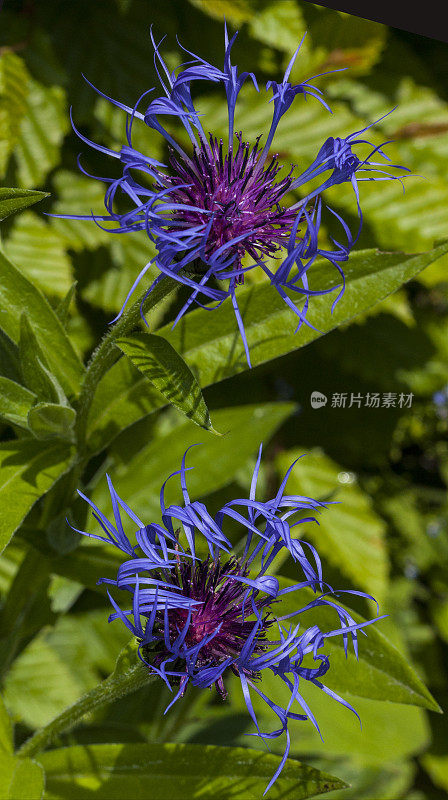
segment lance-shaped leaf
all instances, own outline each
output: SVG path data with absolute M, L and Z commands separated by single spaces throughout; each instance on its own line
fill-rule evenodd
M 0 253 L 0 326 L 9 337 L 15 342 L 19 341 L 20 319 L 24 308 L 26 308 L 28 319 L 51 370 L 61 384 L 68 397 L 76 394 L 83 372 L 83 367 L 57 316 L 44 296 L 17 268 Z
M 209 430 L 213 430 L 208 410 L 199 385 L 189 366 L 169 342 L 161 336 L 153 334 L 140 333 L 117 341 L 118 346 L 131 360 L 138 369 L 163 396 L 170 403 L 199 426 Z
M 359 661 L 350 646 L 347 658 L 345 658 L 342 636 L 329 637 L 325 642 L 325 651 L 330 657 L 331 667 L 322 682 L 338 692 L 345 692 L 367 698 L 414 705 L 440 712 L 440 708 L 411 665 L 408 658 L 393 646 L 381 632 L 381 621 L 365 628 L 366 636 L 358 633 L 359 649 Z M 338 617 L 334 608 L 326 606 L 312 608 L 291 618 L 291 622 L 296 624 L 300 622 L 304 629 L 316 624 L 324 632 L 338 629 Z M 310 588 L 305 587 L 299 592 L 290 592 L 284 595 L 276 606 L 274 613 L 277 618 L 286 615 L 306 606 L 317 597 Z M 364 618 L 352 609 L 348 609 L 355 622 L 365 622 Z M 294 584 L 290 579 L 280 578 L 281 588 L 287 588 Z M 338 604 L 344 608 L 344 595 L 342 592 L 336 599 Z
M 20 211 L 38 202 L 48 196 L 48 193 L 39 191 L 16 188 L 12 188 L 0 187 L 0 222 L 15 212 Z
M 69 468 L 72 453 L 67 446 L 61 443 L 49 444 L 27 439 L 10 441 L 0 444 L 0 506 L 2 510 L 0 518 L 0 549 L 4 548 L 13 534 L 39 497 L 45 494 L 62 474 Z
M 223 800 L 230 797 L 234 800 L 259 800 L 280 762 L 280 757 L 248 748 L 236 748 L 182 744 L 133 744 L 123 744 L 78 746 L 45 752 L 40 758 L 47 774 L 47 788 L 46 797 L 50 800 L 82 800 L 87 787 L 99 800 L 114 797 L 152 797 L 162 800 L 184 797 L 206 800 Z M 288 759 L 278 779 L 268 794 L 270 798 L 301 800 L 347 786 L 343 782 L 327 774 L 292 759 Z

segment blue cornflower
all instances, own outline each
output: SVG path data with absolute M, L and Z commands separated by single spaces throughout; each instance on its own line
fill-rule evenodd
M 238 95 L 245 81 L 251 81 L 255 90 L 259 91 L 255 74 L 248 72 L 238 73 L 237 67 L 231 63 L 231 52 L 237 33 L 229 40 L 226 27 L 223 70 L 182 48 L 192 58 L 173 71 L 169 70 L 152 35 L 155 65 L 164 94 L 151 100 L 144 110 L 138 110 L 152 89 L 144 93 L 133 108 L 102 93 L 88 81 L 92 88 L 127 114 L 127 143 L 117 152 L 88 140 L 73 126 L 79 137 L 90 146 L 121 161 L 122 173 L 118 179 L 99 178 L 109 183 L 105 196 L 106 215 L 94 216 L 95 221 L 104 220 L 116 223 L 115 233 L 121 233 L 145 229 L 158 253 L 139 273 L 125 300 L 120 315 L 132 293 L 153 263 L 160 273 L 146 294 L 145 299 L 163 275 L 168 275 L 192 290 L 190 296 L 177 315 L 174 326 L 193 302 L 209 310 L 216 309 L 230 296 L 250 366 L 249 350 L 237 299 L 237 285 L 243 283 L 245 272 L 258 266 L 266 273 L 272 284 L 298 317 L 298 328 L 304 323 L 308 325 L 307 314 L 310 297 L 340 289 L 332 308 L 344 292 L 344 275 L 342 267 L 359 236 L 362 223 L 358 186 L 360 180 L 401 179 L 381 169 L 384 164 L 371 160 L 376 152 L 389 162 L 381 147 L 375 147 L 367 158 L 361 159 L 352 151 L 358 144 L 371 144 L 358 137 L 372 125 L 343 139 L 331 137 L 324 142 L 312 165 L 300 174 L 295 174 L 295 166 L 281 178 L 278 155 L 271 155 L 271 147 L 279 122 L 298 94 L 316 99 L 330 112 L 321 91 L 307 80 L 300 84 L 289 83 L 290 74 L 302 42 L 292 57 L 281 82 L 269 81 L 265 90 L 272 92 L 273 116 L 264 146 L 260 145 L 261 136 L 251 143 L 244 140 L 242 132 L 234 132 L 235 111 Z M 343 182 L 351 183 L 355 193 L 359 217 L 359 229 L 354 235 L 342 218 L 333 212 L 341 224 L 344 243 L 333 240 L 335 250 L 321 249 L 318 239 L 322 210 L 322 191 Z M 206 135 L 192 98 L 192 86 L 196 80 L 224 86 L 228 107 L 228 145 L 210 133 Z M 163 163 L 137 150 L 132 144 L 132 129 L 135 118 L 157 131 L 165 140 L 168 152 L 168 164 Z M 313 291 L 309 288 L 307 272 L 318 256 L 328 259 L 340 273 L 341 283 L 335 287 Z M 175 118 L 184 126 L 192 147 L 188 153 L 160 121 Z M 291 205 L 286 205 L 288 193 L 322 175 L 322 184 Z M 130 205 L 127 211 L 116 210 L 116 195 L 124 196 Z M 93 215 L 64 215 L 70 218 L 90 219 Z M 299 307 L 292 299 L 295 295 L 305 303 Z
M 114 517 L 113 523 L 84 495 L 105 535 L 85 534 L 113 545 L 124 553 L 125 559 L 118 569 L 117 578 L 99 580 L 131 594 L 130 608 L 123 609 L 108 590 L 113 610 L 108 621 L 120 619 L 138 641 L 139 656 L 150 672 L 158 675 L 175 694 L 166 711 L 184 694 L 188 686 L 210 687 L 214 684 L 220 697 L 226 698 L 225 679 L 231 672 L 239 678 L 244 699 L 258 735 L 265 740 L 286 734 L 286 746 L 282 760 L 266 791 L 278 777 L 288 755 L 290 744 L 288 725 L 289 720 L 310 720 L 320 734 L 317 721 L 299 690 L 301 680 L 310 681 L 325 693 L 357 714 L 351 705 L 324 684 L 321 680 L 330 668 L 330 658 L 324 651 L 327 637 L 342 636 L 346 656 L 350 642 L 358 656 L 357 632 L 381 617 L 358 624 L 335 599 L 336 593 L 323 579 L 321 562 L 317 550 L 310 544 L 292 535 L 293 527 L 317 521 L 314 515 L 325 509 L 327 504 L 307 497 L 284 494 L 292 464 L 273 499 L 263 502 L 255 499 L 261 456 L 260 448 L 248 498 L 236 499 L 225 504 L 213 519 L 203 502 L 190 500 L 186 483 L 185 453 L 180 470 L 169 477 L 179 474 L 184 504 L 165 506 L 165 482 L 160 493 L 162 523 L 144 524 L 118 495 L 108 477 Z M 298 623 L 286 626 L 281 623 L 319 605 L 334 608 L 336 624 L 334 630 L 322 631 L 317 624 L 305 629 Z M 286 708 L 282 708 L 260 689 L 260 679 L 269 669 L 289 688 L 291 695 Z M 299 581 L 282 590 L 274 571 L 276 558 L 284 549 L 297 565 Z M 281 725 L 271 733 L 261 732 L 252 701 L 253 692 L 261 697 L 279 719 Z M 282 617 L 275 614 L 277 604 L 284 594 L 297 591 L 297 610 Z M 236 555 L 224 530 L 227 517 L 238 523 L 242 536 Z M 120 508 L 137 526 L 134 545 L 124 532 Z M 300 594 L 304 587 L 311 587 L 317 597 L 301 607 Z M 199 557 L 196 550 L 198 539 L 206 545 L 207 557 Z M 373 598 L 360 591 L 346 590 L 350 594 Z M 305 667 L 302 662 L 307 654 L 313 660 Z

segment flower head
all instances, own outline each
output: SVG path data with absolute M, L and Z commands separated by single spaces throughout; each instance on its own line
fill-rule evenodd
M 259 91 L 255 74 L 239 71 L 231 61 L 231 52 L 237 33 L 230 39 L 225 27 L 224 63 L 222 71 L 197 55 L 182 48 L 192 58 L 173 71 L 169 70 L 152 35 L 155 65 L 164 94 L 151 99 L 146 108 L 141 108 L 151 90 L 144 93 L 133 108 L 107 96 L 90 84 L 92 88 L 127 113 L 127 141 L 118 153 L 88 140 L 73 126 L 80 138 L 94 148 L 119 160 L 123 173 L 116 179 L 99 178 L 109 183 L 105 197 L 106 215 L 92 217 L 99 225 L 101 220 L 117 223 L 114 232 L 121 233 L 144 229 L 156 247 L 156 256 L 142 268 L 124 302 L 121 314 L 128 299 L 151 265 L 155 265 L 160 273 L 144 297 L 165 274 L 191 289 L 190 296 L 174 320 L 175 325 L 192 303 L 214 310 L 230 296 L 250 366 L 249 350 L 237 297 L 237 289 L 248 270 L 260 267 L 298 318 L 298 327 L 306 323 L 310 297 L 339 290 L 332 308 L 344 291 L 344 274 L 341 266 L 359 237 L 362 221 L 358 189 L 358 180 L 401 179 L 381 168 L 383 164 L 371 160 L 375 153 L 390 161 L 380 147 L 373 148 L 369 156 L 361 160 L 353 151 L 359 144 L 370 144 L 356 137 L 372 126 L 341 139 L 331 137 L 324 142 L 312 164 L 299 175 L 294 165 L 288 174 L 282 174 L 277 154 L 271 154 L 271 147 L 279 123 L 298 95 L 318 101 L 330 112 L 321 91 L 307 80 L 300 84 L 290 83 L 291 72 L 302 42 L 292 57 L 281 82 L 269 81 L 266 86 L 273 107 L 272 122 L 263 143 L 261 134 L 254 143 L 246 141 L 242 132 L 235 132 L 235 116 L 238 94 L 247 80 Z M 354 235 L 342 218 L 330 209 L 341 225 L 342 243 L 333 239 L 334 249 L 323 249 L 319 242 L 319 232 L 324 206 L 322 196 L 323 190 L 344 182 L 351 183 L 355 192 L 359 218 L 359 229 Z M 192 90 L 196 81 L 223 85 L 228 105 L 228 142 L 205 131 L 192 97 Z M 165 141 L 168 155 L 167 163 L 162 163 L 133 147 L 131 130 L 136 119 L 157 131 Z M 326 258 L 337 268 L 341 279 L 339 285 L 312 291 L 308 283 L 308 272 L 317 257 Z M 165 126 L 174 119 L 182 124 L 192 145 L 185 149 Z M 320 185 L 307 193 L 303 186 L 315 177 L 321 180 Z M 128 210 L 117 210 L 115 201 L 118 196 L 127 200 Z M 303 197 L 288 204 L 290 193 L 300 188 Z M 93 216 L 61 215 L 85 219 Z
M 317 721 L 299 690 L 301 681 L 310 681 L 329 696 L 356 713 L 352 706 L 320 681 L 330 668 L 330 658 L 324 651 L 327 637 L 342 636 L 346 656 L 350 642 L 357 656 L 359 631 L 376 620 L 358 623 L 335 599 L 338 595 L 323 579 L 321 562 L 315 547 L 293 534 L 293 527 L 317 521 L 314 515 L 324 510 L 327 504 L 307 497 L 285 494 L 290 468 L 273 498 L 263 503 L 255 497 L 261 457 L 261 446 L 248 497 L 227 502 L 213 518 L 203 503 L 190 500 L 186 483 L 185 453 L 179 472 L 184 504 L 165 506 L 165 483 L 160 494 L 162 524 L 142 522 L 118 495 L 108 477 L 114 516 L 112 523 L 84 494 L 104 534 L 87 534 L 119 548 L 126 555 L 115 580 L 100 579 L 132 596 L 126 609 L 108 592 L 113 609 L 108 621 L 120 619 L 138 641 L 140 658 L 150 671 L 164 681 L 174 696 L 167 709 L 185 694 L 189 684 L 202 688 L 215 686 L 220 696 L 227 697 L 226 678 L 231 672 L 239 678 L 245 702 L 259 737 L 267 739 L 286 734 L 286 748 L 280 765 L 267 788 L 274 782 L 280 773 L 289 752 L 289 720 L 308 720 L 319 730 Z M 317 624 L 305 629 L 296 621 L 285 626 L 283 622 L 318 606 L 330 606 L 335 612 L 335 629 L 323 632 Z M 269 670 L 292 692 L 287 707 L 283 708 L 262 691 L 262 676 Z M 261 732 L 252 702 L 254 693 L 264 701 L 279 719 L 280 726 L 272 732 Z M 284 550 L 297 566 L 298 581 L 283 588 L 275 574 L 276 557 Z M 236 522 L 242 537 L 235 551 L 224 529 L 227 518 Z M 134 545 L 124 532 L 120 511 L 125 512 L 137 526 Z M 281 615 L 282 596 L 297 592 L 297 608 L 291 613 Z M 305 588 L 311 589 L 315 596 L 301 601 Z M 348 591 L 352 594 L 370 597 L 362 592 Z

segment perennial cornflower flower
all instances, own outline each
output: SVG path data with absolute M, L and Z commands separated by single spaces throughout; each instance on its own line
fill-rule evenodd
M 123 172 L 117 179 L 98 178 L 109 183 L 105 196 L 106 215 L 62 215 L 70 218 L 102 220 L 116 223 L 115 234 L 145 229 L 156 247 L 156 255 L 141 270 L 127 296 L 119 317 L 132 293 L 153 263 L 160 273 L 145 295 L 145 299 L 164 274 L 189 288 L 192 292 L 174 320 L 174 326 L 193 302 L 209 310 L 218 308 L 230 296 L 250 366 L 249 349 L 237 298 L 237 288 L 249 270 L 260 266 L 274 287 L 298 318 L 298 328 L 304 323 L 313 327 L 307 318 L 310 297 L 339 290 L 331 309 L 344 293 L 345 281 L 342 266 L 360 235 L 362 218 L 358 188 L 358 181 L 400 179 L 384 170 L 384 164 L 371 159 L 377 154 L 390 162 L 380 146 L 374 146 L 361 137 L 374 123 L 343 138 L 327 138 L 312 164 L 298 175 L 294 166 L 282 178 L 278 155 L 270 153 L 278 124 L 298 95 L 319 101 L 326 110 L 331 111 L 319 89 L 309 82 L 319 75 L 298 84 L 290 83 L 290 75 L 302 42 L 294 53 L 280 82 L 273 80 L 266 84 L 273 110 L 271 125 L 263 145 L 261 135 L 253 142 L 245 141 L 242 132 L 235 132 L 235 113 L 238 95 L 248 79 L 259 92 L 256 76 L 250 72 L 239 73 L 231 61 L 231 52 L 237 33 L 229 40 L 226 26 L 224 62 L 222 70 L 182 47 L 192 59 L 170 72 L 151 33 L 156 70 L 165 96 L 154 97 L 144 110 L 139 110 L 144 99 L 153 89 L 146 91 L 133 107 L 109 97 L 87 81 L 94 90 L 127 113 L 127 143 L 117 152 L 89 140 L 73 126 L 79 137 L 93 148 L 119 160 Z M 224 85 L 228 109 L 228 141 L 206 133 L 192 98 L 192 85 L 198 81 Z M 353 186 L 359 218 L 359 230 L 354 234 L 341 216 L 323 203 L 322 192 L 332 186 L 348 182 Z M 169 163 L 163 163 L 136 149 L 132 142 L 132 128 L 136 118 L 158 132 L 166 141 Z M 337 286 L 312 290 L 308 282 L 308 271 L 318 257 L 326 258 L 339 271 L 340 281 Z M 327 249 L 318 242 L 322 213 L 328 209 L 341 224 L 341 241 L 332 238 L 334 249 Z M 164 118 L 181 122 L 191 142 L 188 153 L 161 122 Z M 373 150 L 362 160 L 353 152 L 360 145 L 368 145 Z M 116 194 L 130 202 L 127 211 L 116 210 Z M 304 196 L 287 206 L 287 197 L 298 188 Z M 317 178 L 321 184 L 306 193 L 305 185 Z
M 138 641 L 138 654 L 150 672 L 160 677 L 173 693 L 173 685 L 178 689 L 165 712 L 186 692 L 188 685 L 205 688 L 215 686 L 220 697 L 226 698 L 226 678 L 231 672 L 238 677 L 248 711 L 256 727 L 255 735 L 267 740 L 286 734 L 286 745 L 283 757 L 266 790 L 275 782 L 283 767 L 290 748 L 289 720 L 309 720 L 320 734 L 316 718 L 299 690 L 301 681 L 308 681 L 359 716 L 351 705 L 324 684 L 321 680 L 330 668 L 330 658 L 324 651 L 327 637 L 342 636 L 346 657 L 350 642 L 358 656 L 357 632 L 381 617 L 359 623 L 336 600 L 337 593 L 323 579 L 321 562 L 314 546 L 291 534 L 295 526 L 316 522 L 315 514 L 325 509 L 327 504 L 307 497 L 284 494 L 292 464 L 273 499 L 262 502 L 255 497 L 261 458 L 260 448 L 248 498 L 227 501 L 213 519 L 203 502 L 190 500 L 186 482 L 185 453 L 179 471 L 170 476 L 180 475 L 183 504 L 165 506 L 165 482 L 160 494 L 162 524 L 143 522 L 117 494 L 109 477 L 108 481 L 114 516 L 113 523 L 82 493 L 105 534 L 85 534 L 113 545 L 126 555 L 115 580 L 101 578 L 97 583 L 106 583 L 131 594 L 130 608 L 124 610 L 108 590 L 113 610 L 108 621 L 120 619 Z M 281 623 L 319 606 L 332 607 L 337 623 L 333 630 L 323 632 L 317 624 L 305 629 L 297 622 L 287 626 Z M 281 707 L 262 690 L 262 676 L 269 669 L 292 692 L 286 708 Z M 297 565 L 299 581 L 283 588 L 274 573 L 276 558 L 284 549 Z M 279 718 L 280 726 L 272 732 L 261 731 L 252 700 L 255 692 Z M 223 529 L 227 518 L 237 523 L 243 535 L 235 549 Z M 137 525 L 135 546 L 124 532 L 120 509 Z M 297 593 L 297 609 L 281 616 L 281 598 L 292 592 Z M 301 606 L 299 594 L 309 586 L 316 596 Z M 361 591 L 344 590 L 349 594 L 372 598 Z

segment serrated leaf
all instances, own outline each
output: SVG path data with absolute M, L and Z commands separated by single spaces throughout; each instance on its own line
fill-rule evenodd
M 18 170 L 18 175 L 20 182 L 23 186 L 36 185 L 42 185 L 49 171 L 60 162 L 60 146 L 65 134 L 69 128 L 68 108 L 64 89 L 60 86 L 45 86 L 30 78 L 26 112 L 21 122 L 20 132 L 14 152 Z
M 343 473 L 343 468 L 319 451 L 314 451 L 303 454 L 303 449 L 284 452 L 277 459 L 278 470 L 283 476 L 292 463 L 298 458 L 288 482 L 288 493 L 295 495 L 302 495 L 320 499 L 329 499 L 335 503 L 316 517 L 319 524 L 308 526 L 307 535 L 318 548 L 321 555 L 326 558 L 353 581 L 357 588 L 363 589 L 374 596 L 381 605 L 386 593 L 388 576 L 388 560 L 385 541 L 386 524 L 373 510 L 371 500 L 357 485 L 354 477 L 347 483 L 341 485 L 337 477 Z
M 67 294 L 73 282 L 71 261 L 65 249 L 65 244 L 52 228 L 35 214 L 28 212 L 18 217 L 5 244 L 5 253 L 18 268 L 34 283 L 50 296 L 62 297 Z
M 30 206 L 49 196 L 49 193 L 32 190 L 0 187 L 0 222 L 9 216 Z
M 207 437 L 200 446 L 189 453 L 188 463 L 195 468 L 188 473 L 188 488 L 192 497 L 200 498 L 232 482 L 235 473 L 258 448 L 261 441 L 267 442 L 274 432 L 295 408 L 294 403 L 267 403 L 259 405 L 248 405 L 216 410 L 213 415 L 216 426 L 223 434 L 221 438 Z M 151 442 L 140 450 L 135 457 L 118 466 L 111 472 L 117 489 L 136 513 L 149 521 L 152 515 L 160 516 L 159 497 L 160 486 L 165 477 L 178 470 L 184 452 L 190 445 L 199 443 L 197 428 L 189 422 L 183 422 L 174 427 L 170 433 Z M 93 492 L 92 499 L 99 507 L 106 508 L 110 501 L 107 489 L 102 481 Z M 180 499 L 180 489 L 174 480 L 167 487 L 168 496 Z
M 83 367 L 60 322 L 45 297 L 17 268 L 0 253 L 0 302 L 4 313 L 0 313 L 0 326 L 15 343 L 19 340 L 20 320 L 24 308 L 25 308 L 34 333 L 41 347 L 51 369 L 60 382 L 68 397 L 73 396 L 77 392 L 83 371 Z
M 231 796 L 237 800 L 258 800 L 279 764 L 279 757 L 246 748 L 234 748 L 181 744 L 133 744 L 76 746 L 47 752 L 40 757 L 47 774 L 47 800 L 81 800 L 87 788 L 100 798 L 127 796 L 133 798 L 141 795 L 155 797 L 159 800 L 172 800 L 175 796 L 211 800 Z M 292 798 L 300 800 L 345 786 L 338 779 L 294 760 L 288 759 L 279 778 L 267 796 L 274 798 Z
M 26 429 L 28 428 L 27 416 L 30 409 L 37 398 L 35 394 L 19 384 L 4 377 L 0 377 L 0 417 L 7 421 Z
M 64 439 L 69 441 L 73 440 L 73 430 L 76 419 L 76 412 L 69 406 L 41 402 L 35 405 L 31 408 L 28 414 L 28 425 L 30 430 L 37 439 L 44 440 L 55 438 Z
M 5 174 L 9 158 L 19 136 L 21 120 L 26 112 L 28 91 L 29 91 L 29 75 L 22 59 L 11 51 L 5 50 L 0 57 L 0 178 Z
M 69 468 L 71 457 L 71 453 L 67 446 L 59 443 L 51 444 L 28 440 L 11 441 L 0 444 L 0 501 L 2 512 L 0 523 L 0 549 L 4 548 L 15 531 L 37 500 L 48 491 L 57 480 Z
M 343 647 L 343 636 L 329 637 L 325 642 L 325 651 L 330 657 L 330 668 L 322 682 L 337 691 L 371 699 L 414 705 L 440 712 L 440 707 L 420 679 L 410 663 L 408 658 L 393 646 L 381 632 L 381 621 L 365 628 L 366 636 L 358 635 L 359 647 L 359 661 L 350 648 L 346 659 Z M 305 628 L 317 624 L 323 632 L 339 628 L 339 621 L 335 610 L 330 607 L 312 608 L 293 618 Z M 274 616 L 283 616 L 305 606 L 317 596 L 306 586 L 303 590 L 287 593 L 276 606 L 274 610 Z M 363 622 L 365 618 L 350 609 L 350 613 L 356 622 Z M 281 587 L 293 586 L 293 581 L 280 577 Z M 337 603 L 344 607 L 344 594 L 337 597 Z
M 213 431 L 209 413 L 199 385 L 193 373 L 183 359 L 167 340 L 160 336 L 154 334 L 140 333 L 117 341 L 116 343 L 137 368 L 163 396 L 170 403 L 200 427 Z

